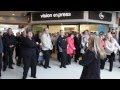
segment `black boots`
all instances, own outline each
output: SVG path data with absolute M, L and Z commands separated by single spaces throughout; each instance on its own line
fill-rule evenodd
M 66 66 L 60 66 L 61 69 L 63 67 L 66 68 Z

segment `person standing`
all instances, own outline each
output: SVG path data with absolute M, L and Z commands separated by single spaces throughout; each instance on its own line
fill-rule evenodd
M 50 55 L 51 57 L 51 51 L 53 48 L 53 47 L 49 33 L 49 29 L 47 28 L 45 28 L 43 33 L 41 37 L 42 48 L 45 61 L 44 67 L 45 69 L 50 68 L 51 68 L 49 65 Z
M 69 34 L 69 36 L 67 38 L 67 64 L 71 64 L 71 58 L 74 53 L 76 49 L 74 45 L 74 34 L 73 33 Z
M 118 43 L 120 46 L 120 32 L 119 30 L 118 37 Z M 119 64 L 120 62 L 120 51 L 118 52 L 119 54 Z M 120 67 L 119 66 L 119 68 L 120 68 Z
M 23 54 L 22 51 L 23 49 L 22 42 L 26 37 L 26 31 L 23 31 L 21 34 L 19 42 L 20 46 L 19 47 L 19 56 L 17 62 L 17 66 L 20 66 L 23 59 L 24 52 Z
M 3 50 L 4 54 L 3 59 L 3 71 L 5 71 L 7 67 L 7 63 L 8 64 L 10 69 L 14 69 L 12 65 L 13 63 L 13 53 L 16 43 L 16 41 L 15 36 L 14 36 L 11 28 L 8 28 L 7 33 L 7 34 L 3 36 L 3 45 L 4 49 Z
M 116 35 L 116 33 L 113 29 L 111 33 L 111 34 L 114 39 L 118 42 Z M 113 60 L 115 63 L 115 54 L 113 54 L 114 59 L 113 57 L 114 60 Z
M 57 40 L 57 45 L 58 49 L 57 49 L 59 53 L 61 59 L 61 63 L 60 68 L 64 67 L 65 68 L 66 68 L 66 64 L 67 52 L 67 43 L 66 38 L 64 34 L 64 31 L 62 30 L 60 30 L 60 35 Z
M 60 35 L 58 31 L 56 39 L 56 45 L 57 55 L 57 59 L 60 63 L 61 61 L 61 59 L 59 49 L 57 43 L 58 38 Z
M 78 59 L 79 61 L 80 54 L 80 50 L 81 40 L 81 36 L 77 33 L 74 38 L 74 44 L 76 49 L 75 52 L 76 52 L 75 57 L 75 61 L 76 63 Z
M 39 66 L 44 66 L 43 63 L 44 59 L 43 61 L 43 58 L 41 58 L 40 57 L 44 57 L 39 55 L 41 54 L 39 53 L 42 53 L 41 42 L 41 37 L 42 33 L 40 31 L 37 35 L 35 40 L 37 44 L 37 59 L 38 57 L 37 61 L 38 60 L 38 63 Z M 39 60 L 38 59 L 39 59 L 39 57 L 41 60 Z
M 89 32 L 87 30 L 83 32 L 81 40 L 81 54 L 84 54 L 86 50 L 86 49 L 88 46 L 89 39 L 90 35 L 89 37 Z
M 108 57 L 110 65 L 109 68 L 110 73 L 111 72 L 113 68 L 113 63 L 115 56 L 116 55 L 118 50 L 120 51 L 120 47 L 118 43 L 117 42 L 110 33 L 108 33 L 105 41 L 106 48 L 105 48 L 107 55 L 107 59 Z
M 99 36 L 100 38 L 100 43 L 104 49 L 106 48 L 105 41 L 104 42 L 105 37 L 103 32 L 101 32 Z M 100 68 L 103 69 L 104 69 L 104 64 L 106 60 L 106 57 L 104 60 L 100 60 L 101 62 Z
M 1 76 L 2 64 L 2 58 L 3 46 L 2 39 L 0 35 L 0 78 Z
M 94 36 L 96 37 L 91 36 L 93 37 L 90 37 L 88 47 L 84 55 L 83 56 L 82 60 L 80 60 L 79 64 L 83 66 L 84 66 L 83 69 L 80 79 L 100 79 L 100 59 L 104 60 L 105 57 L 106 59 L 106 53 L 101 44 L 100 45 L 100 40 L 99 36 Z
M 20 39 L 20 32 L 16 33 L 16 40 L 17 42 L 16 47 L 15 51 L 16 49 L 16 57 L 18 63 L 18 60 L 20 57 L 20 49 L 21 51 L 20 44 L 21 44 Z M 18 64 L 16 65 L 20 66 Z
M 35 40 L 34 42 L 32 30 L 27 30 L 26 33 L 27 33 L 27 37 L 23 39 L 25 40 L 22 41 L 22 46 L 23 46 L 22 50 L 23 48 L 22 53 L 24 53 L 23 56 L 23 65 L 24 63 L 23 71 L 24 69 L 23 74 L 23 79 L 26 79 L 27 78 L 28 70 L 29 72 L 29 67 L 31 67 L 31 77 L 36 78 L 36 68 L 37 62 L 36 58 L 37 60 L 36 51 L 37 46 Z

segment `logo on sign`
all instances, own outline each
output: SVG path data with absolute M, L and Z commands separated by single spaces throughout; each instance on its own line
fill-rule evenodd
M 66 17 L 70 17 L 71 15 L 71 13 L 55 13 L 51 14 L 50 12 L 50 14 L 46 13 L 39 16 L 42 18 L 52 18 L 52 17 L 56 18 L 57 16 L 57 18 Z
M 102 12 L 99 14 L 99 18 L 101 19 L 105 19 L 103 18 L 105 17 Z

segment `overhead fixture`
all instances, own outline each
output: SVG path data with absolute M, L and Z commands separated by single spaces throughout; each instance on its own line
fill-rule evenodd
M 16 14 L 11 14 L 14 16 Z

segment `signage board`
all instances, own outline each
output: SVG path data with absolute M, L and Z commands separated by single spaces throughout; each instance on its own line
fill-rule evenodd
M 36 12 L 32 13 L 32 21 L 38 21 L 51 20 L 59 20 L 72 19 L 83 19 L 83 11 L 50 11 L 46 12 L 48 11 L 44 12 L 40 11 L 42 12 Z
M 112 13 L 103 12 L 99 11 L 89 11 L 89 19 L 95 20 L 106 21 L 111 22 L 112 20 Z

